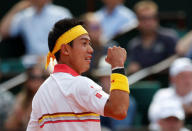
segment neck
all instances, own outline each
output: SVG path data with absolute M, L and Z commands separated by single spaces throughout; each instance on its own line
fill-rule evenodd
M 107 13 L 110 14 L 112 13 L 114 8 L 109 8 L 108 6 L 107 11 Z
M 144 47 L 150 47 L 153 42 L 153 40 L 154 42 L 156 38 L 156 34 L 154 33 L 152 34 L 146 34 L 142 36 L 142 39 Z
M 42 9 L 48 4 L 50 3 L 46 3 L 42 5 L 36 5 L 34 6 L 36 10 L 37 14 L 41 13 Z
M 110 5 L 106 7 L 107 9 L 107 13 L 110 14 L 114 11 L 113 10 L 120 4 L 116 5 Z
M 76 72 L 79 74 L 81 74 L 81 72 L 78 72 L 70 62 L 66 60 L 67 61 L 62 61 L 61 58 L 58 62 L 58 64 L 65 64 L 71 68 Z M 64 59 L 65 59 L 65 58 L 64 57 Z M 66 57 L 66 59 L 67 59 L 67 58 Z

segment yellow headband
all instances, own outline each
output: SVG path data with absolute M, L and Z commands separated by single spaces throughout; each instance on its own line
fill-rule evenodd
M 45 68 L 47 69 L 48 66 L 50 62 L 51 57 L 52 58 L 54 62 L 55 57 L 54 54 L 58 51 L 60 50 L 61 46 L 61 45 L 70 43 L 71 41 L 75 39 L 79 36 L 84 34 L 88 34 L 88 32 L 80 25 L 78 25 L 74 27 L 67 31 L 58 38 L 56 42 L 55 46 L 52 52 L 49 52 L 47 56 L 47 62 Z

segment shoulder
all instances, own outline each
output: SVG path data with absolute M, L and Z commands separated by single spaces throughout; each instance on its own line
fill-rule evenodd
M 78 85 L 79 88 L 77 89 L 80 91 L 91 91 L 98 90 L 102 90 L 102 87 L 100 86 L 92 80 L 90 78 L 83 76 L 80 76 L 76 77 L 76 83 L 75 81 L 76 85 Z
M 76 79 L 78 83 L 81 83 L 87 85 L 91 85 L 96 84 L 94 81 L 87 77 L 83 76 L 77 76 Z
M 136 49 L 137 48 L 141 45 L 141 40 L 139 36 L 137 36 L 135 37 L 129 41 L 128 46 L 129 49 L 132 50 Z
M 173 93 L 174 95 L 174 88 L 173 87 L 169 87 L 167 88 L 161 89 L 156 92 L 154 96 L 154 98 L 166 98 L 172 96 Z
M 119 10 L 124 11 L 127 13 L 135 14 L 133 11 L 124 5 L 119 5 Z
M 169 87 L 167 88 L 159 89 L 157 92 L 157 94 L 165 94 L 170 93 L 174 91 L 174 88 L 173 87 Z
M 32 7 L 28 7 L 30 8 L 27 8 L 17 13 L 16 13 L 15 17 L 19 19 L 20 17 L 20 19 L 24 19 L 24 20 L 33 16 L 35 12 L 35 9 Z
M 158 39 L 165 42 L 176 42 L 177 41 L 176 37 L 172 37 L 171 35 L 167 35 L 166 33 L 158 32 Z
M 134 12 L 130 9 L 124 5 L 119 5 L 117 8 L 119 13 L 124 16 L 127 17 L 135 17 L 136 19 L 136 16 Z
M 105 16 L 106 12 L 106 7 L 105 9 L 104 7 L 100 9 L 94 13 L 94 14 L 98 20 L 102 20 Z
M 164 27 L 160 26 L 158 30 L 159 33 L 169 36 L 177 40 L 179 39 L 179 36 L 177 32 L 175 32 L 177 31 L 171 28 Z

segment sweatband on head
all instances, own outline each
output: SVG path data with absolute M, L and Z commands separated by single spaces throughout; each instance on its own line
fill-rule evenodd
M 74 27 L 62 34 L 57 40 L 54 47 L 53 51 L 48 53 L 47 58 L 47 60 L 45 68 L 47 69 L 48 66 L 50 62 L 51 57 L 52 58 L 54 62 L 55 57 L 55 53 L 59 51 L 61 47 L 61 45 L 70 43 L 71 41 L 75 39 L 81 35 L 85 34 L 89 34 L 88 33 L 81 25 L 78 25 Z
M 111 76 L 111 86 L 110 91 L 115 90 L 120 90 L 130 93 L 128 80 L 126 76 L 118 73 L 112 73 Z

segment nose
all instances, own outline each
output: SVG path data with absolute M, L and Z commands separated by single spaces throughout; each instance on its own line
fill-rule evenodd
M 92 54 L 94 50 L 93 49 L 91 45 L 89 45 L 88 47 L 88 51 L 91 55 Z

